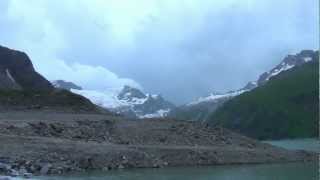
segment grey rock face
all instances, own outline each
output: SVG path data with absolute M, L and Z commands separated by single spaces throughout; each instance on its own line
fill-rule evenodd
M 135 99 L 134 98 L 140 99 L 148 97 L 145 94 L 138 89 L 127 86 L 124 86 L 124 87 L 120 93 L 119 92 L 118 99 L 123 100 L 131 101 Z
M 68 90 L 70 91 L 71 89 L 82 90 L 82 87 L 81 87 L 77 85 L 72 82 L 68 82 L 63 80 L 55 80 L 57 81 L 52 81 L 52 84 L 55 88 Z
M 171 103 L 165 100 L 162 96 L 158 95 L 156 96 L 148 96 L 147 100 L 142 104 L 136 106 L 133 108 L 137 111 L 144 112 L 141 114 L 151 114 L 156 112 L 159 110 L 165 110 L 174 108 L 174 105 Z

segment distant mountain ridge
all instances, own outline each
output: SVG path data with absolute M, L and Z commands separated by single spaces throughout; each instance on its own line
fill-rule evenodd
M 316 59 L 318 56 L 318 52 L 311 50 L 304 50 L 299 53 L 295 55 L 289 55 L 282 60 L 279 64 L 269 71 L 262 73 L 259 77 L 257 81 L 248 82 L 246 86 L 238 90 L 232 91 L 225 93 L 213 93 L 206 97 L 201 97 L 197 100 L 181 106 L 174 109 L 170 112 L 168 116 L 175 118 L 181 119 L 185 119 L 195 121 L 206 121 L 210 114 L 214 113 L 216 110 L 226 102 L 244 93 L 252 90 L 267 83 L 271 79 L 281 73 L 291 69 L 295 67 L 298 67 L 306 63 Z
M 141 90 L 128 86 L 124 86 L 121 90 L 115 89 L 107 90 L 103 91 L 83 90 L 79 90 L 71 89 L 72 92 L 85 96 L 89 99 L 95 104 L 108 109 L 116 113 L 121 114 L 127 117 L 132 118 L 155 118 L 164 117 L 176 106 L 170 102 L 166 100 L 160 95 L 152 95 L 143 93 Z

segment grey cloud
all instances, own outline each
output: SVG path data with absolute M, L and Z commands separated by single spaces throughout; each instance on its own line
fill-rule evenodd
M 96 8 L 98 13 L 94 14 L 90 10 L 88 1 L 84 4 L 77 4 L 78 0 L 68 4 L 45 1 L 50 4 L 46 6 L 47 16 L 42 20 L 51 22 L 55 29 L 62 34 L 65 47 L 57 50 L 53 53 L 55 58 L 62 59 L 67 65 L 74 62 L 96 66 L 102 66 L 120 76 L 132 79 L 141 84 L 145 91 L 162 94 L 167 98 L 177 103 L 183 103 L 207 94 L 213 91 L 226 91 L 242 87 L 246 82 L 256 79 L 259 74 L 267 70 L 276 64 L 286 55 L 304 49 L 315 49 L 319 47 L 318 40 L 319 23 L 318 18 L 318 2 L 314 0 L 309 1 L 299 0 L 265 0 L 231 1 L 219 2 L 209 0 L 197 1 L 160 1 L 154 0 L 155 5 L 150 6 L 151 11 L 137 17 L 133 26 L 123 22 L 123 28 L 130 28 L 122 33 L 124 42 L 116 38 L 113 29 L 114 23 L 118 23 L 120 28 L 124 17 L 130 20 L 130 12 L 125 12 L 121 19 L 105 19 L 101 16 L 111 16 L 112 12 L 104 14 L 103 9 Z M 13 27 L 18 28 L 24 28 L 5 18 L 0 18 L 1 24 L 5 23 L 5 28 L 0 30 L 1 42 L 6 43 L 12 41 L 16 33 Z M 5 8 L 6 4 L 1 3 L 0 10 Z M 20 44 L 18 40 L 12 44 Z M 43 67 L 41 71 L 47 71 Z M 138 2 L 135 6 L 139 6 Z

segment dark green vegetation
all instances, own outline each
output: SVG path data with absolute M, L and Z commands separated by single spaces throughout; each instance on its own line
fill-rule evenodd
M 90 102 L 89 100 L 79 95 L 77 95 L 66 90 L 41 91 L 23 90 L 24 91 L 16 90 L 12 90 L 8 91 L 4 90 L 0 90 L 0 110 L 43 110 L 53 110 L 73 112 L 72 111 L 79 112 L 77 111 L 86 112 L 96 112 L 100 111 L 98 107 Z
M 211 115 L 209 123 L 226 127 L 251 137 L 261 139 L 299 138 L 306 137 L 315 137 L 318 135 L 319 121 L 319 85 L 319 61 L 317 60 L 305 64 L 282 73 L 275 77 L 265 84 L 249 92 L 243 94 L 227 102 L 213 114 Z

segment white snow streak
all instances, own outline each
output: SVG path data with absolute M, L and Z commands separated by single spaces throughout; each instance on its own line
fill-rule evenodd
M 284 71 L 286 71 L 294 67 L 295 67 L 295 65 L 291 65 L 287 64 L 285 65 L 280 69 L 276 69 L 271 72 L 269 72 L 270 74 L 267 79 L 268 81 L 271 77 L 275 76 Z
M 11 81 L 16 84 L 16 82 L 12 75 L 11 74 L 9 70 L 10 69 L 6 69 L 6 74 Z
M 152 114 L 148 114 L 141 116 L 138 117 L 142 119 L 145 118 L 152 118 L 165 117 L 170 111 L 170 109 L 165 109 L 167 110 L 161 109 L 156 112 Z
M 192 102 L 186 105 L 190 106 L 198 104 L 204 102 L 209 102 L 217 100 L 222 98 L 233 97 L 237 96 L 249 90 L 238 90 L 240 91 L 236 91 L 223 94 L 212 94 L 209 96 L 205 97 L 201 97 L 196 101 Z

